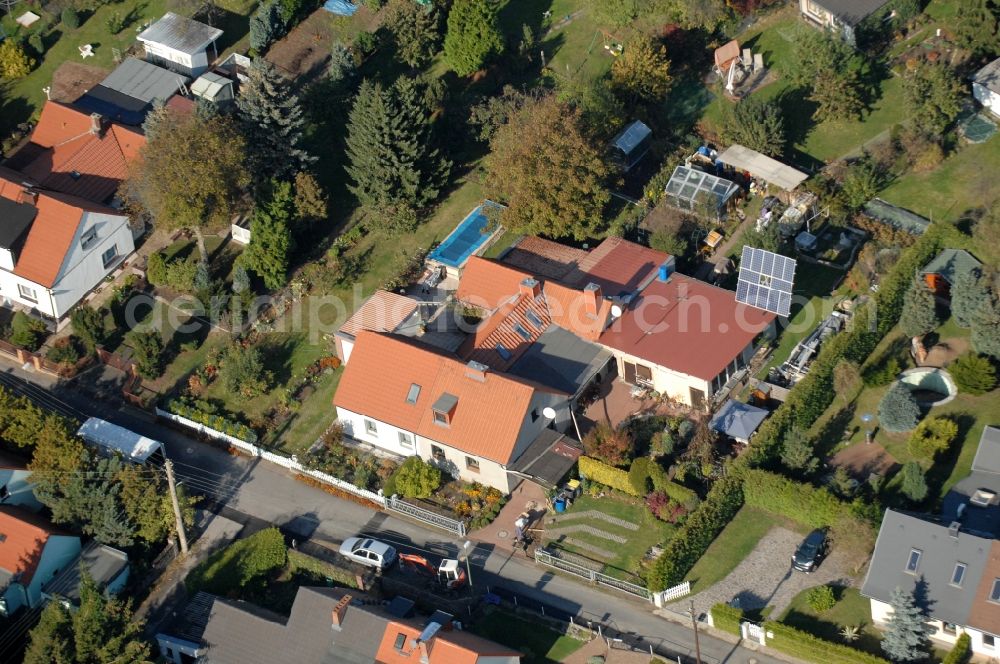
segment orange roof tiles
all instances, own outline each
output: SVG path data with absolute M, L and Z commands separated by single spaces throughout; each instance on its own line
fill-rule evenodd
M 49 537 L 55 533 L 51 526 L 26 510 L 3 505 L 0 509 L 0 532 L 4 537 L 0 542 L 0 567 L 12 574 L 21 573 L 20 582 L 26 586 L 30 583 Z
M 480 657 L 519 657 L 521 653 L 467 632 L 456 630 L 441 630 L 424 644 L 416 645 L 417 651 L 422 648 L 426 649 L 426 664 L 477 664 Z M 407 622 L 391 621 L 387 625 L 374 660 L 379 664 L 411 664 L 415 661 L 421 661 L 421 654 L 416 654 L 410 651 L 423 630 Z M 405 637 L 403 648 L 396 650 L 395 645 L 399 634 Z
M 768 327 L 775 318 L 775 314 L 737 303 L 735 293 L 674 272 L 667 282 L 655 280 L 646 287 L 622 316 L 609 326 L 599 339 L 599 343 L 673 371 L 710 381 L 716 377 L 757 335 Z
M 577 273 L 572 273 L 567 277 L 568 283 L 581 287 L 592 282 L 601 286 L 607 296 L 614 296 L 624 291 L 634 292 L 657 273 L 659 267 L 671 259 L 670 254 L 652 249 L 617 237 L 608 237 L 579 264 Z
M 508 301 L 511 297 L 519 292 L 520 282 L 533 275 L 488 259 L 472 256 L 465 265 L 455 297 L 458 301 L 491 311 Z
M 967 621 L 968 626 L 994 634 L 1000 627 L 1000 604 L 989 601 L 994 585 L 1000 578 L 1000 541 L 993 541 L 986 562 Z
M 468 337 L 460 353 L 463 357 L 483 363 L 496 370 L 505 371 L 509 369 L 552 322 L 544 296 L 533 297 L 527 294 L 521 294 L 512 302 L 504 306 L 478 327 L 476 331 Z M 529 310 L 541 324 L 537 327 L 528 315 Z M 501 344 L 508 354 L 505 358 L 497 348 Z
M 361 331 L 357 336 L 350 360 L 345 369 L 334 398 L 334 405 L 384 422 L 475 455 L 505 464 L 510 462 L 520 432 L 537 387 L 520 379 L 490 371 L 479 377 L 472 376 L 466 363 L 415 341 L 370 331 Z M 457 402 L 448 427 L 434 422 L 432 405 L 445 393 L 456 396 Z M 412 384 L 421 386 L 416 402 L 412 404 L 406 400 Z
M 369 330 L 391 332 L 397 329 L 413 315 L 418 310 L 418 304 L 414 299 L 383 290 L 377 290 L 341 327 L 337 332 L 353 336 L 362 330 Z
M 136 158 L 145 141 L 144 135 L 138 131 L 103 121 L 101 132 L 92 132 L 92 120 L 89 114 L 57 102 L 47 101 L 29 143 L 8 161 L 8 167 L 22 172 L 43 187 L 101 204 L 111 198 L 128 173 L 128 164 Z
M 527 236 L 522 239 L 501 258 L 503 263 L 525 271 L 536 276 L 548 279 L 561 280 L 587 258 L 588 250 L 576 248 L 535 236 Z

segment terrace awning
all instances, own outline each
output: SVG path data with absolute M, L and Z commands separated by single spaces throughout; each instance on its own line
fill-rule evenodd
M 718 155 L 717 160 L 737 169 L 748 172 L 753 176 L 788 191 L 792 191 L 808 178 L 808 175 L 754 150 L 738 144 L 734 144 Z
M 724 404 L 711 420 L 710 427 L 717 432 L 746 444 L 769 414 L 767 410 L 731 399 Z

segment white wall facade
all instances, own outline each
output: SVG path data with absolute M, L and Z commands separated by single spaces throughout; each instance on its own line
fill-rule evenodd
M 452 475 L 456 475 L 462 480 L 469 482 L 478 482 L 485 485 L 495 487 L 507 495 L 510 491 L 510 486 L 507 471 L 505 466 L 494 461 L 478 456 L 470 454 L 462 450 L 428 438 L 420 436 L 417 440 L 420 457 Z M 479 467 L 472 466 L 468 463 L 469 458 L 474 459 Z M 441 453 L 436 454 L 436 447 Z
M 343 425 L 345 434 L 356 440 L 372 445 L 401 456 L 411 456 L 417 454 L 419 448 L 417 437 L 414 433 L 384 422 L 342 408 L 337 406 L 337 418 Z M 413 443 L 408 445 L 401 441 L 406 437 Z
M 126 216 L 92 212 L 84 212 L 54 285 L 51 289 L 19 276 L 7 270 L 0 270 L 0 296 L 4 305 L 10 307 L 20 305 L 56 319 L 62 318 L 87 294 L 134 252 L 134 239 Z M 81 239 L 92 227 L 97 229 L 97 237 L 84 249 L 81 244 Z M 103 259 L 104 253 L 116 248 L 116 257 L 105 267 Z M 28 297 L 19 286 L 33 290 L 36 296 L 35 301 Z
M 613 353 L 618 366 L 618 379 L 624 379 L 625 373 L 624 366 L 625 362 L 650 367 L 652 375 L 652 384 L 651 389 L 687 405 L 691 405 L 691 388 L 703 391 L 707 400 L 710 396 L 711 385 L 709 381 L 671 370 L 665 367 L 659 366 L 641 358 L 636 357 L 613 348 L 607 347 L 609 351 Z
M 1000 657 L 1000 635 L 994 635 L 994 645 L 990 646 L 985 643 L 983 632 L 973 628 L 958 626 L 953 633 L 944 632 L 944 624 L 941 620 L 932 619 L 927 621 L 927 625 L 933 630 L 929 637 L 947 648 L 953 645 L 961 634 L 966 633 L 970 636 L 972 652 L 976 654 L 992 657 Z M 872 618 L 874 624 L 880 629 L 884 627 L 892 613 L 892 608 L 890 604 L 874 599 L 870 599 Z M 1000 633 L 1000 624 L 996 629 Z
M 990 90 L 975 81 L 973 84 L 973 95 L 975 99 L 981 103 L 984 107 L 995 115 L 1000 117 L 1000 94 Z
M 192 55 L 169 47 L 163 44 L 153 42 L 143 41 L 144 46 L 147 57 L 153 63 L 159 62 L 168 66 L 188 72 L 193 76 L 199 75 L 208 69 L 209 63 L 207 50 Z

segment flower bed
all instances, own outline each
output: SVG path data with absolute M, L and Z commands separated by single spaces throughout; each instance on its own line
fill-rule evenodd
M 164 411 L 201 425 L 207 429 L 206 434 L 211 435 L 215 433 L 234 438 L 247 443 L 256 444 L 258 436 L 250 427 L 210 411 L 203 403 L 179 397 L 172 399 L 164 404 Z
M 393 460 L 376 456 L 343 444 L 343 428 L 339 422 L 334 422 L 323 435 L 318 443 L 309 449 L 301 461 L 306 468 L 322 472 L 355 485 L 359 488 L 374 491 L 384 487 L 386 479 L 390 477 L 399 465 Z

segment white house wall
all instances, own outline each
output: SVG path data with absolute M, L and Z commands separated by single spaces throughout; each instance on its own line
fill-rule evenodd
M 983 632 L 977 629 L 959 626 L 954 635 L 943 632 L 943 623 L 939 620 L 932 620 L 926 622 L 933 631 L 930 635 L 932 639 L 949 647 L 954 644 L 962 633 L 966 633 L 970 636 L 971 648 L 974 653 L 994 657 L 1000 655 L 1000 649 L 987 647 L 983 641 Z M 892 608 L 890 604 L 874 599 L 870 599 L 871 611 L 873 623 L 880 628 L 884 628 L 892 613 Z M 1000 635 L 996 635 L 995 643 L 1000 644 Z M 1000 631 L 999 625 L 996 631 Z
M 343 426 L 345 434 L 356 440 L 372 445 L 401 456 L 411 456 L 418 453 L 418 444 L 414 433 L 387 423 L 341 408 L 337 407 L 337 417 Z M 408 434 L 414 442 L 414 446 L 406 446 L 400 444 L 399 432 Z M 369 433 L 365 424 L 366 420 L 374 422 L 376 430 L 375 434 Z
M 994 114 L 1000 117 L 1000 94 L 990 90 L 975 81 L 973 84 L 973 95 L 983 106 Z
M 134 241 L 127 217 L 102 213 L 86 212 L 77 230 L 52 291 L 56 311 L 54 317 L 61 318 L 91 290 L 120 265 L 122 261 L 134 252 Z M 80 239 L 87 230 L 97 226 L 97 240 L 85 250 L 81 247 Z M 105 269 L 101 255 L 113 245 L 117 246 L 118 258 Z
M 419 456 L 451 474 L 456 475 L 462 480 L 470 482 L 476 482 L 497 488 L 505 494 L 509 493 L 510 489 L 506 467 L 494 461 L 477 456 L 451 446 L 419 435 L 417 441 Z M 478 461 L 478 469 L 474 470 L 468 468 L 466 457 L 471 457 Z M 432 445 L 440 448 L 443 453 L 443 458 L 433 456 Z
M 701 390 L 709 398 L 712 383 L 703 379 L 677 372 L 610 347 L 605 347 L 613 354 L 618 365 L 618 377 L 624 379 L 624 362 L 642 365 L 651 368 L 653 385 L 652 389 L 661 394 L 665 394 L 671 398 L 691 406 L 690 388 Z

